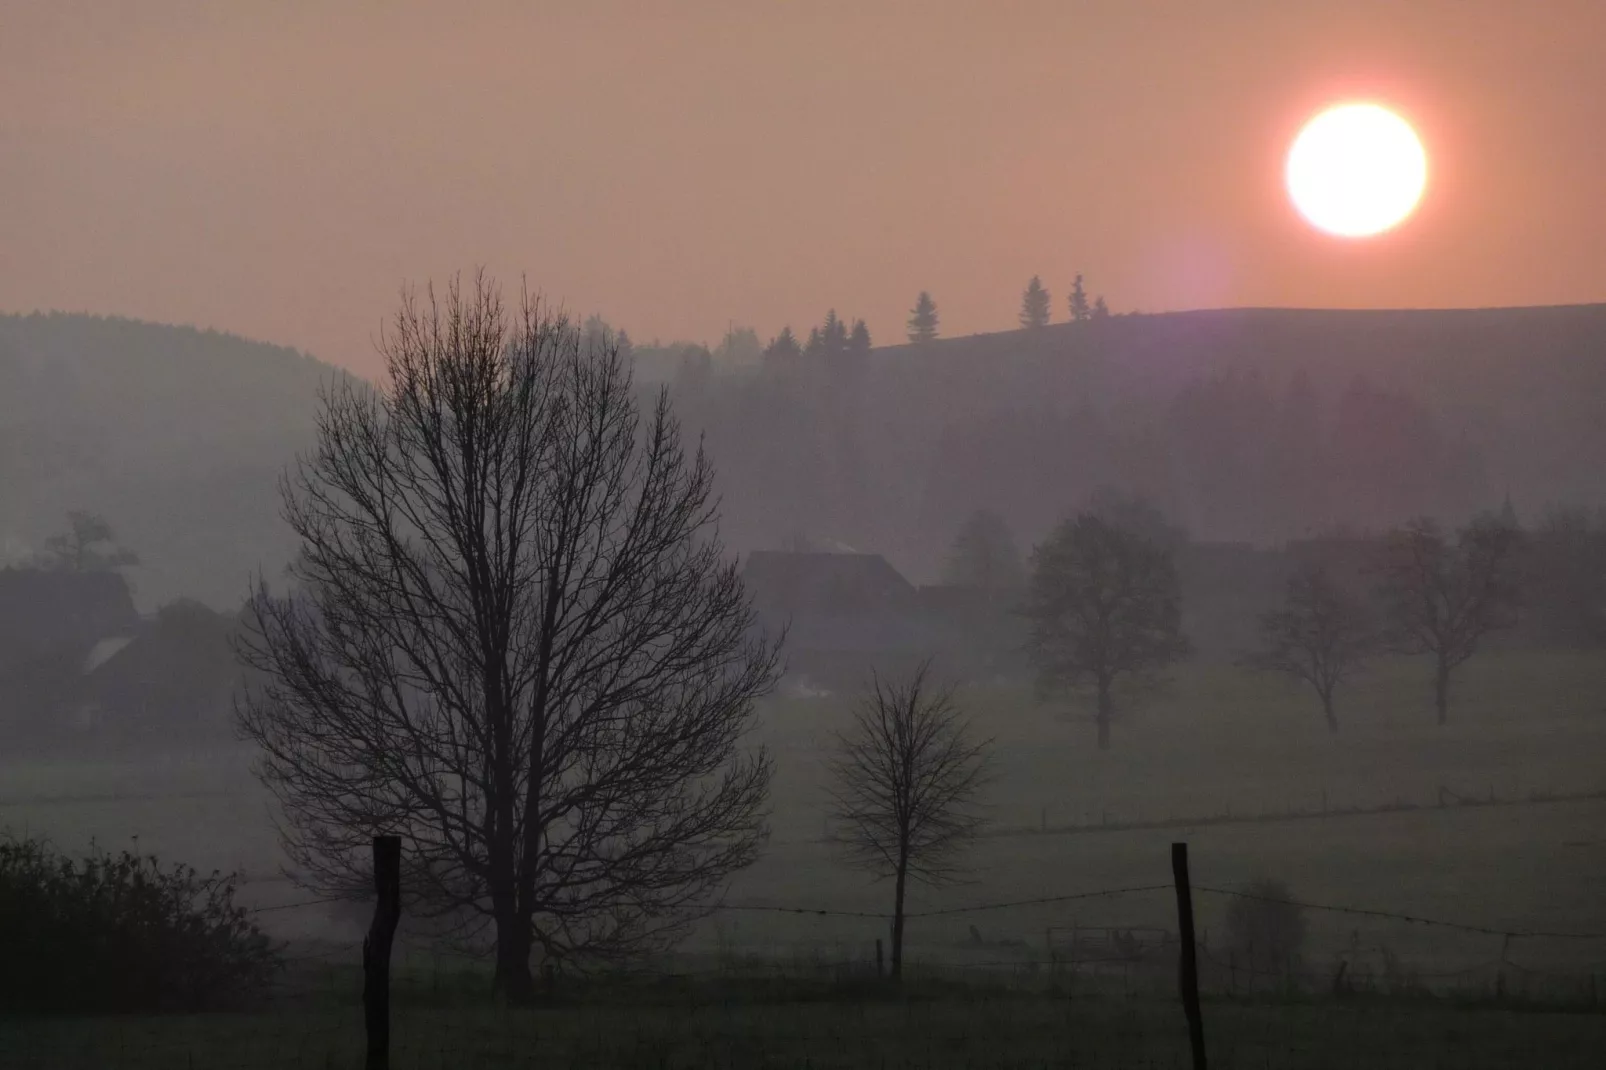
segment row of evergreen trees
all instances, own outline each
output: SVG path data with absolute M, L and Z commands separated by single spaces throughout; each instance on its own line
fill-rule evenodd
M 1034 329 L 1046 326 L 1051 320 L 1051 296 L 1043 286 L 1039 276 L 1034 275 L 1023 292 L 1019 321 L 1022 328 Z M 1102 295 L 1098 296 L 1090 303 L 1084 287 L 1083 277 L 1079 272 L 1074 279 L 1072 290 L 1068 300 L 1068 310 L 1071 322 L 1084 322 L 1107 318 L 1111 313 Z
M 868 352 L 871 347 L 871 337 L 864 320 L 855 318 L 850 326 L 831 309 L 822 325 L 811 328 L 806 343 L 799 343 L 789 324 L 764 349 L 765 358 L 782 360 L 803 355 L 848 355 Z M 911 345 L 934 341 L 939 335 L 939 316 L 936 303 L 929 292 L 922 290 L 908 318 L 906 336 Z M 1047 325 L 1051 319 L 1051 300 L 1039 277 L 1034 275 L 1024 292 L 1019 320 L 1022 327 L 1030 329 Z M 1106 318 L 1111 314 L 1102 294 L 1090 302 L 1080 273 L 1075 276 L 1068 302 L 1068 310 L 1071 322 L 1083 322 Z
M 867 354 L 872 347 L 871 337 L 864 319 L 854 319 L 850 326 L 831 308 L 822 324 L 811 328 L 806 342 L 800 346 L 789 324 L 763 350 L 765 359 L 782 361 L 800 356 L 823 357 L 846 356 Z

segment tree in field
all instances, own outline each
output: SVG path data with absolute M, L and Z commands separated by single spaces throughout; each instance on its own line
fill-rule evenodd
M 865 321 L 861 319 L 855 319 L 846 344 L 846 351 L 858 356 L 862 356 L 869 353 L 872 347 L 872 340 Z
M 1305 564 L 1288 580 L 1283 607 L 1260 616 L 1261 648 L 1244 659 L 1249 668 L 1287 674 L 1310 685 L 1320 698 L 1329 731 L 1336 734 L 1339 730 L 1334 693 L 1376 651 L 1377 639 L 1364 605 L 1341 590 L 1321 565 Z
M 1590 647 L 1606 642 L 1606 512 L 1590 512 L 1582 508 L 1569 507 L 1550 510 L 1529 537 L 1525 578 L 1526 599 L 1548 640 L 1562 645 Z
M 480 277 L 468 291 L 453 283 L 443 301 L 407 298 L 381 346 L 389 377 L 381 390 L 341 383 L 323 396 L 315 446 L 282 480 L 283 513 L 302 545 L 291 592 L 277 597 L 259 582 L 247 610 L 241 657 L 264 676 L 237 709 L 242 732 L 261 747 L 259 774 L 282 806 L 284 845 L 304 884 L 330 896 L 366 897 L 370 837 L 391 833 L 403 839 L 403 889 L 411 914 L 494 931 L 496 987 L 513 1000 L 530 995 L 532 949 L 549 959 L 581 963 L 619 957 L 671 939 L 760 847 L 771 763 L 765 751 L 743 747 L 756 699 L 775 683 L 777 646 L 757 634 L 747 594 L 717 535 L 712 471 L 700 449 L 688 455 L 664 393 L 644 412 L 614 347 L 586 348 L 579 330 L 528 300 L 510 317 L 494 285 Z
M 1108 319 L 1110 315 L 1110 311 L 1103 295 L 1096 297 L 1091 311 L 1090 318 L 1094 320 L 1103 320 Z
M 1050 295 L 1043 287 L 1038 276 L 1033 275 L 1023 295 L 1019 320 L 1021 327 L 1031 329 L 1043 327 L 1049 323 L 1051 316 L 1051 306 Z
M 912 343 L 919 344 L 935 340 L 938 336 L 938 315 L 935 303 L 927 291 L 921 291 L 908 322 L 908 340 Z
M 1092 318 L 1092 310 L 1083 286 L 1083 277 L 1080 273 L 1074 277 L 1073 287 L 1068 302 L 1070 316 L 1073 322 L 1084 322 Z
M 1136 533 L 1115 526 L 1089 512 L 1061 524 L 1032 554 L 1032 574 L 1025 613 L 1031 626 L 1027 649 L 1037 667 L 1039 691 L 1046 694 L 1069 688 L 1092 687 L 1096 696 L 1099 749 L 1109 749 L 1115 686 L 1122 680 L 1147 678 L 1189 653 L 1190 645 L 1181 631 L 1179 582 L 1170 551 Z
M 109 522 L 101 515 L 75 509 L 67 514 L 69 526 L 66 532 L 50 536 L 38 561 L 44 569 L 71 572 L 107 572 L 139 565 L 139 557 L 119 544 Z
M 1024 586 L 1025 570 L 1012 533 L 1003 519 L 991 510 L 977 510 L 968 518 L 956 537 L 947 562 L 944 576 L 945 582 L 952 585 L 973 588 L 994 596 Z
M 1512 518 L 1487 513 L 1466 526 L 1451 543 L 1432 520 L 1418 520 L 1390 534 L 1380 569 L 1379 593 L 1386 608 L 1386 642 L 1396 653 L 1432 656 L 1434 663 L 1434 693 L 1438 724 L 1447 724 L 1451 673 L 1475 654 L 1481 640 L 1489 633 L 1515 626 L 1520 592 L 1519 579 L 1521 532 Z
M 894 881 L 894 906 L 891 939 L 891 977 L 901 977 L 906 891 L 910 880 L 933 885 L 952 882 L 962 871 L 957 858 L 984 823 L 975 804 L 987 781 L 989 741 L 975 739 L 968 722 L 954 702 L 952 691 L 929 683 L 929 666 L 923 664 L 907 682 L 888 683 L 877 678 L 856 709 L 849 732 L 835 734 L 836 750 L 830 760 L 832 839 L 850 863 Z

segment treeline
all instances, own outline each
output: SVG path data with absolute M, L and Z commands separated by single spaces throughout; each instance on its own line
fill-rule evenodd
M 1153 501 L 1204 539 L 1270 543 L 1333 527 L 1377 528 L 1420 514 L 1465 518 L 1493 492 L 1482 452 L 1444 432 L 1430 409 L 1415 398 L 1358 377 L 1334 397 L 1323 398 L 1307 376 L 1295 375 L 1280 390 L 1256 373 L 1225 372 L 1196 378 L 1168 394 L 1105 393 L 1070 366 L 1061 396 L 1029 395 L 1016 367 L 997 370 L 1001 382 L 971 394 L 938 367 L 922 382 L 919 371 L 852 360 L 818 362 L 785 358 L 749 376 L 678 381 L 676 405 L 690 425 L 703 429 L 719 466 L 732 541 L 751 547 L 779 546 L 801 534 L 882 551 L 929 577 L 941 559 L 941 532 L 952 530 L 978 502 L 1034 537 L 1058 522 L 1056 503 L 1083 498 L 1102 485 L 1118 485 Z M 1014 393 L 1007 406 L 996 395 Z
M 1525 631 L 1528 642 L 1583 647 L 1606 646 L 1606 513 L 1572 508 L 1555 509 L 1526 531 L 1508 504 L 1452 530 L 1423 517 L 1370 537 L 1337 532 L 1263 553 L 1284 574 L 1279 596 L 1255 612 L 1253 638 L 1234 659 L 1245 669 L 1291 676 L 1311 688 L 1330 731 L 1337 733 L 1344 688 L 1368 662 L 1385 654 L 1419 658 L 1431 683 L 1438 724 L 1448 723 L 1455 672 L 1497 638 Z M 1153 683 L 1167 668 L 1195 652 L 1184 625 L 1185 588 L 1178 562 L 1189 553 L 1188 536 L 1148 502 L 1105 489 L 1049 533 L 1023 560 L 1007 524 L 984 509 L 972 514 L 954 540 L 944 580 L 1009 604 L 1030 623 L 1026 649 L 1040 690 L 1046 695 L 1074 691 L 1094 698 L 1100 748 L 1110 746 L 1110 728 L 1121 691 Z

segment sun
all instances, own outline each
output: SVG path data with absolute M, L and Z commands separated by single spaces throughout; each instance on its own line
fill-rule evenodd
M 1286 187 L 1293 204 L 1312 225 L 1328 233 L 1350 239 L 1377 235 L 1400 224 L 1414 211 L 1425 189 L 1427 177 L 1427 156 L 1414 130 L 1403 118 L 1384 107 L 1370 103 L 1350 103 L 1326 109 L 1306 123 L 1290 147 L 1285 168 Z

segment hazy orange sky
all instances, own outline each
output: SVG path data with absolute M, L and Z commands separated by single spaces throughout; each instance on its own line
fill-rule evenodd
M 1137 0 L 958 3 L 490 3 L 0 0 L 0 310 L 69 309 L 209 326 L 296 346 L 366 371 L 376 367 L 371 341 L 403 285 L 482 264 L 511 282 L 520 276 L 577 312 L 599 311 L 637 338 L 717 340 L 731 320 L 770 336 L 785 322 L 804 329 L 830 308 L 866 318 L 878 342 L 898 341 L 917 291 L 936 296 L 945 335 L 1012 328 L 1025 280 L 1037 272 L 1054 295 L 1056 321 L 1076 271 L 1118 311 L 1224 306 L 1455 306 L 1606 301 L 1606 3 L 1601 0 Z M 1301 122 L 1323 104 L 1359 96 L 1393 105 L 1418 128 L 1430 155 L 1429 191 L 1416 218 L 1388 236 L 1355 244 L 1320 235 L 1297 218 L 1281 188 L 1282 156 Z

